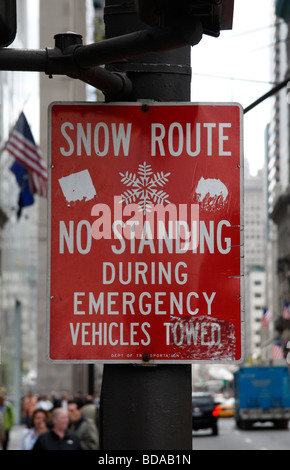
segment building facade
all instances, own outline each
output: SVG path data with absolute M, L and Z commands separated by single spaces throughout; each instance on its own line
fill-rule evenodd
M 263 339 L 264 347 L 264 358 L 272 360 L 270 352 L 275 341 L 279 340 L 286 358 L 286 345 L 290 337 L 290 321 L 285 317 L 284 304 L 290 301 L 290 195 L 289 132 L 289 87 L 283 89 L 273 97 L 273 107 L 272 118 L 266 132 L 267 138 L 267 153 L 266 157 L 267 167 L 267 205 L 268 213 L 267 236 L 267 302 L 272 312 L 273 321 Z M 272 78 L 275 83 L 283 81 L 289 72 L 289 35 L 287 22 L 290 20 L 289 3 L 282 0 L 275 0 L 273 4 L 273 43 L 271 64 L 272 68 Z
M 34 204 L 24 209 L 20 218 L 17 214 L 20 189 L 10 169 L 15 160 L 5 149 L 5 145 L 9 138 L 10 132 L 15 125 L 21 112 L 24 112 L 36 141 L 38 137 L 39 100 L 38 79 L 37 74 L 33 73 L 2 71 L 0 82 L 0 145 L 1 149 L 0 162 L 0 344 L 1 348 L 0 369 L 0 387 L 15 404 L 20 404 L 20 394 L 34 387 L 37 367 L 37 260 L 38 256 L 37 233 L 37 222 L 38 202 L 37 197 Z M 17 37 L 10 47 L 19 48 L 36 48 L 38 43 L 35 10 L 31 12 L 31 0 L 19 0 L 17 4 L 18 16 Z M 15 413 L 19 412 L 18 406 Z
M 245 257 L 244 262 L 245 284 L 245 311 L 246 333 L 245 356 L 247 360 L 258 359 L 261 355 L 261 341 L 260 332 L 265 302 L 265 268 L 264 270 L 265 258 L 264 217 L 264 179 L 262 170 L 255 176 L 250 175 L 246 163 L 245 167 L 244 190 L 244 253 Z
M 38 243 L 39 249 L 38 304 L 38 354 L 37 377 L 37 389 L 48 395 L 55 390 L 58 394 L 64 392 L 75 393 L 87 390 L 88 375 L 87 366 L 67 364 L 60 364 L 52 363 L 48 357 L 47 300 L 47 278 L 48 274 L 47 257 L 47 200 L 41 200 L 39 206 L 39 234 Z M 40 48 L 54 47 L 54 35 L 61 32 L 72 31 L 82 35 L 84 44 L 87 38 L 87 2 L 78 0 L 52 0 L 48 2 L 40 1 L 39 5 L 40 43 Z M 57 101 L 86 101 L 87 97 L 86 86 L 83 82 L 64 76 L 55 76 L 51 78 L 44 74 L 40 74 L 40 146 L 47 159 L 48 139 L 48 107 L 50 103 Z

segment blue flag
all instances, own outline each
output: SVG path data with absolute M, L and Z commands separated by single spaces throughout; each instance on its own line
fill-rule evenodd
M 27 168 L 19 162 L 16 159 L 10 169 L 15 176 L 18 184 L 20 188 L 18 203 L 17 217 L 20 218 L 23 208 L 32 205 L 34 202 L 34 197 L 31 191 L 29 180 L 29 176 Z

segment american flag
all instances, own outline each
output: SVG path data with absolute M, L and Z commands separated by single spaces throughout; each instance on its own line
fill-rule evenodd
M 270 322 L 272 318 L 272 314 L 269 310 L 268 308 L 264 308 L 263 312 L 262 325 L 264 328 L 268 328 Z
M 31 193 L 36 193 L 41 196 L 47 197 L 47 170 L 45 162 L 41 152 L 37 145 L 35 143 L 30 127 L 23 112 L 22 112 L 12 132 L 11 133 L 5 148 L 13 157 L 27 169 L 29 178 Z
M 274 342 L 271 349 L 271 359 L 275 360 L 284 359 L 283 349 L 282 346 L 281 342 L 279 338 L 275 338 Z
M 283 319 L 290 319 L 290 311 L 289 304 L 290 303 L 286 302 L 284 304 L 282 315 Z

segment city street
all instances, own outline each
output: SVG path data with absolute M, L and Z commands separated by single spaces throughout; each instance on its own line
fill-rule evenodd
M 290 450 L 290 429 L 286 430 L 275 430 L 270 423 L 264 425 L 256 426 L 251 430 L 244 431 L 237 429 L 233 418 L 219 418 L 219 436 L 212 436 L 211 430 L 202 430 L 192 433 L 192 449 L 200 451 L 207 450 Z M 18 450 L 23 429 L 23 426 L 14 426 L 11 435 L 9 450 Z
M 233 418 L 219 418 L 219 436 L 211 436 L 211 430 L 201 430 L 193 433 L 193 450 L 290 450 L 290 429 L 286 430 L 277 430 L 272 427 L 271 423 L 253 427 L 253 429 L 245 431 L 237 429 Z

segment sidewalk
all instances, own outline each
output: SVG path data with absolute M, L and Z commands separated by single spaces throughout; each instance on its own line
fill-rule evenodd
M 25 428 L 25 426 L 23 425 L 14 425 L 11 430 L 10 433 L 10 437 L 8 446 L 8 450 L 19 450 L 20 445 L 23 431 Z

